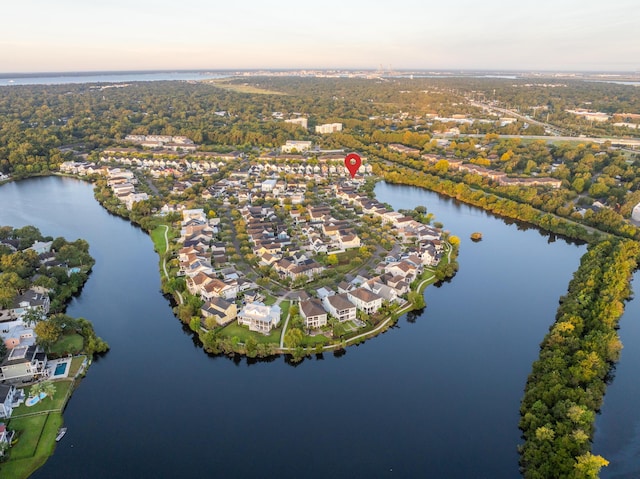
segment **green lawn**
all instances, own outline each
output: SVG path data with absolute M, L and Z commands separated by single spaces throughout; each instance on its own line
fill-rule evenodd
M 231 338 L 235 336 L 239 338 L 240 342 L 244 343 L 249 337 L 253 337 L 259 344 L 274 343 L 279 344 L 281 332 L 281 328 L 277 328 L 271 331 L 271 333 L 267 336 L 257 332 L 249 331 L 248 327 L 240 325 L 235 321 L 225 327 L 220 331 L 221 335 Z
M 284 322 L 289 312 L 291 302 L 289 301 L 282 301 L 279 306 L 280 306 L 281 310 L 281 320 Z
M 19 407 L 14 409 L 13 416 L 18 417 L 21 415 L 34 413 L 56 409 L 60 409 L 63 407 L 66 396 L 73 382 L 71 379 L 66 379 L 62 380 L 58 380 L 53 382 L 56 388 L 56 391 L 52 399 L 47 396 L 31 407 L 27 407 L 23 402 Z M 28 389 L 25 389 L 25 394 L 28 398 L 30 389 L 30 386 Z
M 83 355 L 83 356 L 74 357 L 71 362 L 71 363 L 68 375 L 69 378 L 74 378 L 78 372 L 83 362 L 86 358 L 87 357 Z
M 82 351 L 84 342 L 84 340 L 82 336 L 76 333 L 73 333 L 62 336 L 49 350 L 49 354 L 50 353 L 57 356 L 64 356 L 68 354 L 76 354 Z
M 265 298 L 264 303 L 266 306 L 270 306 L 274 304 L 277 300 L 277 298 L 267 293 L 265 293 Z
M 305 347 L 313 347 L 319 344 L 325 345 L 329 343 L 329 339 L 325 336 L 320 334 L 319 335 L 313 336 L 305 336 L 303 340 Z
M 45 463 L 48 457 L 52 454 L 55 447 L 55 438 L 62 423 L 62 416 L 59 412 L 9 420 L 9 428 L 18 432 L 18 442 L 9 451 L 9 460 L 5 463 L 0 464 L 0 479 L 25 479 Z
M 165 240 L 165 231 L 167 227 L 164 225 L 160 225 L 151 231 L 151 237 L 153 241 L 155 250 L 160 254 L 164 254 L 167 248 L 167 244 Z

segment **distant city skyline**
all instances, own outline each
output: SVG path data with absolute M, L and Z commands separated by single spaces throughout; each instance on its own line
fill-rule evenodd
M 396 69 L 421 69 L 601 71 L 640 71 L 640 3 L 635 0 L 613 0 L 607 3 L 594 0 L 542 0 L 525 4 L 495 0 L 482 2 L 463 0 L 453 3 L 410 0 L 400 3 L 348 2 L 332 0 L 310 5 L 288 0 L 254 4 L 237 2 L 214 5 L 204 0 L 193 0 L 182 3 L 165 0 L 114 0 L 104 4 L 74 0 L 9 2 L 0 9 L 4 22 L 0 34 L 0 73 L 132 70 L 303 69 Z

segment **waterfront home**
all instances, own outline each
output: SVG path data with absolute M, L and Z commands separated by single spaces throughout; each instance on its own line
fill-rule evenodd
M 49 312 L 50 302 L 49 296 L 35 289 L 31 288 L 23 293 L 18 295 L 14 300 L 11 306 L 0 310 L 0 322 L 7 321 L 12 321 L 18 319 L 28 310 L 38 310 L 44 315 Z
M 334 295 L 326 296 L 322 299 L 322 303 L 328 313 L 330 314 L 341 322 L 356 319 L 356 306 L 349 301 L 347 294 L 338 294 Z
M 38 255 L 39 255 L 50 252 L 53 243 L 52 241 L 44 242 L 36 241 L 31 247 L 27 248 L 27 249 L 35 251 Z
M 8 350 L 10 350 L 19 345 L 31 345 L 35 344 L 36 337 L 32 328 L 25 325 L 21 320 L 16 320 L 18 321 L 2 324 L 2 328 L 0 331 L 0 336 L 2 339 Z
M 320 300 L 314 298 L 300 302 L 300 315 L 305 321 L 305 326 L 308 328 L 318 328 L 327 325 L 327 314 Z
M 24 382 L 29 381 L 43 374 L 45 370 L 47 361 L 47 357 L 43 350 L 37 345 L 20 345 L 13 348 L 0 364 L 1 375 L 0 380 L 13 382 L 22 381 Z
M 367 282 L 363 285 L 364 288 L 382 297 L 384 301 L 392 302 L 396 301 L 398 297 L 398 294 L 396 290 L 374 279 Z
M 383 298 L 379 295 L 363 287 L 348 292 L 347 295 L 348 299 L 355 305 L 357 309 L 362 311 L 367 314 L 374 314 L 381 307 Z
M 4 384 L 0 384 L 0 418 L 8 418 L 12 415 L 14 404 L 16 403 L 19 396 L 22 391 L 16 389 L 14 385 Z
M 260 332 L 267 335 L 271 330 L 279 325 L 280 321 L 281 310 L 279 306 L 275 305 L 270 307 L 258 302 L 254 302 L 244 306 L 238 314 L 238 324 L 248 326 L 251 331 Z
M 227 301 L 221 298 L 215 297 L 203 304 L 201 311 L 204 318 L 213 317 L 218 325 L 225 325 L 236 319 L 237 315 L 237 307 L 235 303 Z
M 205 284 L 200 289 L 200 295 L 204 300 L 209 301 L 221 297 L 228 299 L 235 299 L 238 293 L 238 285 L 237 280 L 231 280 L 231 279 L 223 281 L 219 279 L 215 278 Z
M 14 431 L 9 431 L 4 423 L 0 423 L 0 443 L 8 444 L 7 445 L 8 448 L 11 444 L 15 433 Z M 2 456 L 6 453 L 4 448 L 0 448 L 0 456 Z
M 381 277 L 387 285 L 388 286 L 396 291 L 398 295 L 402 295 L 407 294 L 410 288 L 409 283 L 406 282 L 403 276 L 399 275 L 394 276 L 388 273 Z
M 385 268 L 385 272 L 391 274 L 395 276 L 398 275 L 403 277 L 409 283 L 415 279 L 417 272 L 416 267 L 404 261 L 400 261 L 400 262 L 388 264 Z

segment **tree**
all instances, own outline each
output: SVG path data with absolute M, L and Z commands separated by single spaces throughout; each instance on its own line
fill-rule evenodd
M 327 256 L 327 260 L 326 260 L 328 265 L 333 266 L 337 265 L 339 262 L 338 258 L 336 254 L 331 254 Z
M 247 357 L 252 358 L 256 357 L 258 353 L 258 344 L 256 340 L 253 336 L 250 336 L 246 339 L 245 344 L 245 348 Z
M 52 322 L 48 320 L 43 320 L 36 324 L 34 328 L 34 331 L 37 337 L 38 343 L 46 347 L 45 349 L 49 347 L 57 341 L 60 337 L 62 333 L 62 329 L 58 323 Z
M 303 333 L 300 329 L 296 328 L 291 328 L 285 333 L 284 342 L 287 347 L 291 348 L 295 348 L 301 344 L 303 339 Z
M 23 314 L 22 319 L 23 322 L 26 326 L 31 327 L 35 325 L 40 321 L 44 319 L 44 315 L 42 314 L 42 310 L 39 308 L 30 308 Z
M 575 466 L 575 477 L 582 479 L 597 479 L 599 472 L 602 467 L 608 466 L 609 462 L 601 456 L 592 454 L 588 452 L 578 457 Z
M 50 400 L 53 400 L 53 396 L 54 396 L 56 391 L 56 387 L 54 383 L 51 381 L 45 381 L 41 383 L 40 383 L 42 387 L 42 392 L 43 392 L 48 396 Z
M 46 380 L 48 381 L 43 381 L 39 382 L 32 386 L 29 393 L 31 397 L 38 397 L 42 392 L 52 400 L 56 390 L 56 388 L 52 381 Z

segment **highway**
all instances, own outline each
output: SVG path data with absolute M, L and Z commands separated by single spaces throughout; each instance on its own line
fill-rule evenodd
M 612 146 L 625 146 L 635 148 L 640 147 L 640 139 L 625 139 L 617 138 L 595 137 L 556 136 L 516 135 L 496 135 L 500 138 L 511 139 L 520 138 L 518 139 L 541 140 L 551 143 L 566 141 L 588 143 L 593 143 L 602 144 L 608 142 L 610 142 Z M 486 134 L 460 134 L 459 137 L 467 137 L 484 138 Z

